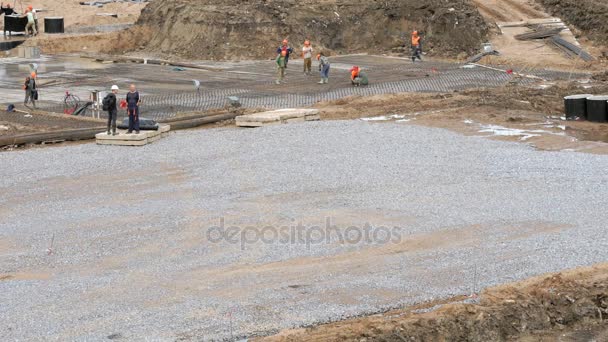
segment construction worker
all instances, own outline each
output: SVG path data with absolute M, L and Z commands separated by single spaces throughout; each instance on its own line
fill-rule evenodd
M 127 105 L 127 112 L 129 120 L 129 126 L 127 134 L 131 134 L 135 129 L 135 134 L 140 134 L 139 117 L 139 107 L 141 103 L 141 99 L 139 93 L 136 89 L 135 85 L 131 84 L 125 100 Z
M 313 49 L 309 40 L 304 41 L 304 46 L 302 49 L 302 57 L 304 60 L 304 74 L 309 75 L 311 74 Z
M 30 101 L 35 109 L 36 105 L 35 101 L 36 101 L 38 96 L 37 92 L 36 77 L 37 76 L 35 72 L 31 72 L 30 76 L 26 77 L 25 82 L 23 86 L 24 91 L 25 89 L 25 93 L 24 106 L 28 107 L 27 106 Z
M 12 8 L 10 4 L 11 3 L 7 3 L 5 8 L 4 3 L 0 3 L 0 12 L 5 14 L 6 16 L 13 15 L 15 12 Z
M 324 52 L 320 52 L 317 56 L 317 60 L 319 61 L 319 69 L 321 77 L 319 84 L 328 84 L 330 67 L 330 63 L 328 58 L 329 57 L 325 56 Z
M 286 53 L 285 60 L 285 70 L 287 67 L 288 63 L 290 54 L 294 51 L 293 50 L 289 45 L 289 43 L 287 39 L 284 39 L 281 46 L 277 48 L 277 55 L 280 55 L 283 51 Z
M 119 89 L 117 85 L 112 85 L 111 92 L 107 94 L 103 100 L 102 105 L 103 103 L 103 109 L 107 110 L 108 114 L 107 131 L 107 135 L 117 135 L 116 129 L 117 111 L 118 110 L 117 105 L 117 96 Z
M 277 74 L 278 76 L 276 82 L 277 85 L 281 84 L 285 76 L 285 71 L 287 63 L 287 51 L 281 51 L 276 60 L 277 68 Z
M 350 70 L 351 74 L 351 81 L 352 85 L 357 86 L 365 85 L 363 86 L 365 86 L 369 84 L 368 78 L 366 73 L 363 71 L 357 66 L 353 66 Z
M 411 58 L 414 63 L 417 57 L 421 62 L 422 60 L 421 56 L 422 52 L 422 43 L 421 38 L 419 35 L 418 30 L 417 32 L 416 30 L 412 32 L 411 39 L 412 56 Z
M 37 32 L 35 22 L 35 17 L 33 12 L 28 8 L 25 14 L 20 18 L 27 18 L 27 23 L 25 28 L 26 34 L 30 35 L 30 29 L 32 32 L 32 36 L 38 35 L 37 34 Z
M 35 31 L 34 29 L 35 35 L 40 31 L 39 30 L 38 24 L 37 13 L 35 9 L 34 9 L 32 5 L 29 5 L 27 8 L 28 11 L 32 13 L 34 21 L 34 25 Z

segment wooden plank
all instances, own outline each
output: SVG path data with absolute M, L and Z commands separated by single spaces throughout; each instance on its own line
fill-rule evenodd
M 521 27 L 531 25 L 552 24 L 561 23 L 563 24 L 562 20 L 558 18 L 540 18 L 538 19 L 531 19 L 522 21 L 512 22 L 497 22 L 496 24 L 499 28 L 508 27 Z

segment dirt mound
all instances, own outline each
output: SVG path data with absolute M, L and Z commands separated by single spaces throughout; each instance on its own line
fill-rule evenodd
M 604 265 L 599 267 L 557 274 L 487 290 L 482 293 L 478 304 L 472 304 L 475 300 L 459 298 L 453 298 L 457 303 L 431 303 L 425 306 L 393 311 L 384 314 L 311 328 L 286 331 L 278 335 L 260 340 L 269 341 L 407 341 L 550 341 L 561 340 L 606 340 L 607 330 L 604 320 L 608 312 L 608 268 Z
M 328 49 L 339 53 L 388 51 L 404 45 L 404 35 L 409 41 L 409 31 L 416 29 L 426 34 L 427 40 L 425 50 L 435 54 L 456 56 L 460 53 L 477 51 L 487 32 L 487 26 L 476 8 L 467 0 L 387 0 L 383 1 L 341 0 L 316 1 L 310 0 L 258 0 L 245 2 L 233 0 L 168 0 L 151 2 L 142 12 L 137 24 L 150 26 L 154 32 L 148 46 L 147 51 L 198 59 L 216 59 L 265 58 L 274 56 L 274 49 L 283 38 L 288 37 L 297 48 L 307 38 L 312 39 L 315 49 Z
M 557 16 L 584 32 L 590 39 L 604 44 L 608 43 L 608 2 L 601 0 L 536 0 L 540 3 L 553 15 Z

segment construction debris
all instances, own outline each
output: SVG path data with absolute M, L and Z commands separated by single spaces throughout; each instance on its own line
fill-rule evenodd
M 531 19 L 523 21 L 511 22 L 497 22 L 496 24 L 500 29 L 504 28 L 515 27 L 523 27 L 539 25 L 547 26 L 566 27 L 562 20 L 558 18 L 541 18 L 539 19 Z
M 492 55 L 496 56 L 500 56 L 501 55 L 499 51 L 493 50 L 488 52 L 485 51 L 469 58 L 466 62 L 466 64 L 475 63 L 481 60 L 483 57 Z
M 576 56 L 580 57 L 582 59 L 587 62 L 593 61 L 595 58 L 581 48 L 565 40 L 557 35 L 551 37 L 552 42 L 559 47 L 561 47 L 571 52 Z
M 559 33 L 565 29 L 561 27 L 555 28 L 550 28 L 540 27 L 533 32 L 516 35 L 515 39 L 523 41 L 528 40 L 540 39 L 549 38 L 559 34 Z
M 97 13 L 96 16 L 104 16 L 116 18 L 118 17 L 118 14 L 114 13 Z
M 242 127 L 257 127 L 277 124 L 281 124 L 295 122 L 316 121 L 320 120 L 319 110 L 315 109 L 283 109 L 279 110 L 271 111 L 239 116 L 236 119 L 236 125 Z
M 570 58 L 580 57 L 582 59 L 587 62 L 593 61 L 595 58 L 578 46 L 568 41 L 560 36 L 560 33 L 566 29 L 566 27 L 550 25 L 552 26 L 539 25 L 538 27 L 534 28 L 532 32 L 516 35 L 515 39 L 523 41 L 542 39 L 550 39 L 550 42 L 563 52 Z
M 103 7 L 104 5 L 117 2 L 130 3 L 145 3 L 149 1 L 150 0 L 95 0 L 97 1 L 81 2 L 79 3 L 80 5 L 87 6 Z

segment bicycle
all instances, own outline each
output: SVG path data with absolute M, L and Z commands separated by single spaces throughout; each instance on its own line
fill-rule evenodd
M 64 109 L 64 114 L 71 115 L 72 115 L 79 109 L 80 103 L 80 99 L 79 97 L 75 95 L 70 93 L 69 90 L 66 90 L 65 95 L 63 99 Z

